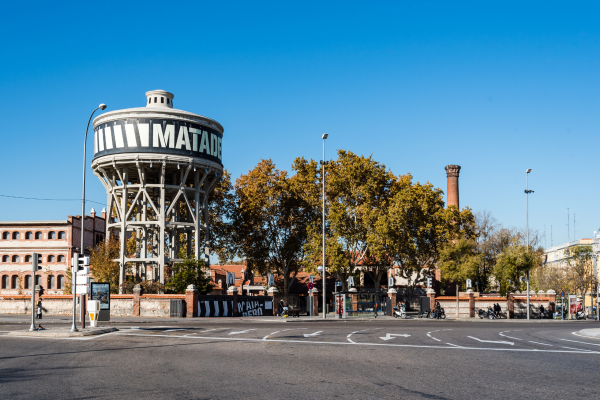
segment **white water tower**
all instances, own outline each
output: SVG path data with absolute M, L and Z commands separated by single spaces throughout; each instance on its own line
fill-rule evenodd
M 206 266 L 209 262 L 209 242 L 208 197 L 222 175 L 222 140 L 224 129 L 217 121 L 197 114 L 172 108 L 174 94 L 161 90 L 146 92 L 146 107 L 110 111 L 94 119 L 94 157 L 91 168 L 107 190 L 107 238 L 111 234 L 118 236 L 121 242 L 120 265 L 120 285 L 125 279 L 125 265 L 132 266 L 145 280 L 157 280 L 164 285 L 165 264 L 180 261 L 181 238 L 185 237 L 188 256 L 192 254 L 199 259 L 203 253 Z M 126 242 L 135 234 L 136 253 L 127 255 Z

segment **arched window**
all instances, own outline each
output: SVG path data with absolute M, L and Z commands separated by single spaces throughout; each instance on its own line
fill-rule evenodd
M 66 233 L 64 231 L 60 231 L 58 234 L 58 238 L 62 240 L 66 239 Z
M 17 289 L 18 287 L 18 275 L 13 275 L 11 280 L 12 280 L 11 284 L 11 288 L 13 289 Z
M 3 232 L 3 235 L 2 236 L 3 240 L 7 240 L 10 239 L 10 233 L 8 232 Z
M 13 256 L 12 257 L 12 262 L 14 263 L 18 263 L 19 261 L 19 256 L 15 255 Z
M 62 290 L 64 289 L 64 275 L 59 275 L 58 278 L 57 285 L 57 289 Z
M 32 260 L 32 256 L 30 255 L 26 255 L 25 258 L 25 262 L 31 262 Z
M 42 232 L 39 232 L 39 231 L 35 233 L 35 239 L 37 240 L 41 240 L 43 237 Z
M 58 258 L 58 262 L 61 263 L 65 262 L 65 256 L 63 255 L 59 255 Z
M 12 236 L 13 240 L 17 240 L 20 239 L 20 235 L 19 232 L 13 232 Z
M 33 240 L 33 233 L 31 232 L 26 232 L 25 236 L 26 240 Z
M 9 262 L 9 256 L 7 255 L 3 255 L 2 258 L 2 262 L 7 263 Z
M 48 238 L 51 239 L 55 239 L 56 237 L 56 233 L 54 231 L 50 231 L 48 235 Z
M 25 289 L 31 289 L 32 282 L 32 278 L 31 275 L 26 275 L 25 278 Z
M 53 262 L 51 263 L 55 262 L 55 257 L 54 255 L 50 255 L 49 257 L 48 255 L 48 262 Z
M 2 278 L 2 289 L 9 289 L 9 276 L 7 275 L 3 275 Z
M 41 287 L 42 285 L 42 276 L 40 275 L 36 275 L 35 278 L 35 283 L 36 285 Z
M 55 285 L 55 277 L 53 275 L 49 275 L 47 278 L 47 289 L 53 289 Z

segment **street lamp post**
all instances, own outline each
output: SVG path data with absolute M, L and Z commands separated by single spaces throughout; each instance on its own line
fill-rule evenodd
M 323 185 L 322 190 L 322 223 L 323 245 L 322 263 L 323 269 L 322 273 L 323 287 L 323 319 L 326 319 L 326 275 L 325 252 L 326 239 L 325 236 L 325 141 L 328 137 L 327 133 L 322 134 L 323 146 L 322 172 Z
M 525 189 L 526 197 L 526 232 L 527 250 L 529 253 L 529 241 L 528 220 L 528 195 L 534 191 L 528 189 L 528 176 L 531 171 L 530 168 L 526 170 L 526 191 Z M 530 320 L 530 298 L 529 275 L 529 269 L 526 276 L 527 288 L 527 319 Z
M 86 148 L 89 125 L 94 114 L 98 110 L 104 110 L 107 106 L 104 104 L 100 104 L 90 115 L 86 129 L 84 140 L 83 157 L 83 173 L 82 196 L 81 230 L 80 243 L 80 254 L 84 257 L 84 243 L 85 221 L 85 193 L 86 171 Z M 74 276 L 73 279 L 75 286 L 72 285 L 73 298 L 74 308 L 75 310 L 76 299 L 76 276 Z M 71 331 L 77 331 L 75 320 L 75 312 L 73 312 L 73 319 L 72 324 Z M 83 295 L 81 295 L 81 309 L 83 312 Z M 76 274 L 76 270 L 74 267 L 72 270 L 72 274 Z M 84 317 L 82 313 L 82 322 Z

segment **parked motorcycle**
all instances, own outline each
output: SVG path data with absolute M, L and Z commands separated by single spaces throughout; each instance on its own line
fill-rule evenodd
M 394 318 L 408 319 L 408 317 L 407 315 L 404 307 L 399 308 L 397 307 L 393 307 L 393 314 Z
M 428 318 L 431 313 L 430 309 L 426 309 L 425 311 L 421 311 L 417 316 L 419 317 L 417 318 Z
M 495 314 L 491 307 L 489 307 L 487 311 L 480 309 L 478 311 L 478 315 L 480 318 L 481 319 L 487 318 L 491 320 L 496 318 Z
M 577 320 L 586 320 L 587 318 L 586 314 L 581 310 L 576 312 L 575 316 Z

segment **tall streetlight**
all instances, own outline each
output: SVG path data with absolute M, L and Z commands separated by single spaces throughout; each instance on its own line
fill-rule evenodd
M 526 197 L 526 232 L 527 248 L 528 253 L 529 251 L 529 242 L 528 219 L 528 195 L 534 191 L 528 189 L 528 176 L 531 171 L 530 168 L 526 170 L 526 191 L 525 189 Z M 526 276 L 527 288 L 527 319 L 530 320 L 530 302 L 529 273 L 529 269 Z
M 81 230 L 80 253 L 83 257 L 84 253 L 84 243 L 85 221 L 85 193 L 86 171 L 86 148 L 89 125 L 94 114 L 98 110 L 105 110 L 107 106 L 104 104 L 100 104 L 91 114 L 87 124 L 84 141 L 83 158 L 83 173 L 82 196 Z M 76 285 L 74 288 L 72 284 L 73 300 L 73 319 L 72 324 L 71 331 L 77 331 L 75 319 L 76 295 Z M 81 303 L 83 312 L 83 296 L 82 294 Z M 76 275 L 73 280 L 76 282 Z M 72 270 L 72 275 L 76 271 Z M 83 313 L 82 318 L 83 320 Z
M 322 277 L 323 289 L 323 319 L 326 319 L 326 275 L 325 252 L 325 139 L 327 139 L 329 134 L 325 133 L 322 135 L 323 145 L 322 173 L 323 180 L 322 203 L 322 223 L 323 245 L 322 263 L 323 265 Z

